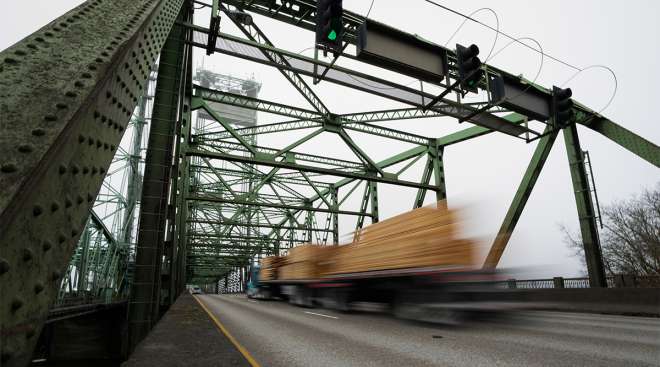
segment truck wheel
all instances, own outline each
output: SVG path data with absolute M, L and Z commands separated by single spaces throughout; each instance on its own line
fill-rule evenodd
M 350 295 L 349 291 L 345 290 L 338 290 L 340 289 L 334 291 L 334 309 L 342 313 L 346 313 L 350 311 Z

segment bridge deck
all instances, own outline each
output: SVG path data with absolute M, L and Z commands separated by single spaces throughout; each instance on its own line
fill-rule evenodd
M 212 366 L 250 366 L 250 364 L 236 347 L 232 343 L 230 339 L 222 333 L 194 297 L 185 292 L 177 300 L 149 334 L 138 346 L 128 361 L 121 365 L 125 367 L 162 366 L 193 366 L 197 367 Z

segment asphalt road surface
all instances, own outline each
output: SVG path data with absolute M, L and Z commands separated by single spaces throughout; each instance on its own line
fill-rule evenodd
M 363 312 L 344 314 L 318 308 L 314 309 L 296 307 L 283 302 L 248 300 L 244 295 L 203 295 L 199 297 L 242 346 L 263 366 L 465 366 L 660 366 L 660 319 L 622 316 L 552 312 L 518 312 L 505 322 L 483 322 L 457 327 L 443 326 L 399 320 L 381 313 Z

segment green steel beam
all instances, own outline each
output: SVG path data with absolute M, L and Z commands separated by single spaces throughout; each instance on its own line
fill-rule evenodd
M 330 112 L 321 100 L 298 74 L 294 71 L 290 70 L 291 65 L 286 57 L 279 52 L 275 51 L 269 51 L 261 50 L 261 52 L 267 59 L 276 64 L 279 65 L 278 69 L 282 74 L 301 94 L 314 108 L 317 111 L 323 115 L 329 114 Z M 222 4 L 220 4 L 221 9 L 243 33 L 246 36 L 252 41 L 274 47 L 274 45 L 258 27 L 253 21 L 249 26 L 242 23 Z
M 300 152 L 288 152 L 287 156 L 296 162 L 308 162 L 333 167 L 351 170 L 362 170 L 365 165 L 361 162 L 357 162 L 323 156 L 302 153 Z M 229 142 L 209 142 L 202 144 L 196 141 L 191 146 L 197 150 L 201 146 L 208 149 L 211 148 L 219 151 L 220 154 L 228 154 L 221 150 L 227 150 L 234 151 L 238 153 L 245 153 L 250 151 L 246 149 L 239 143 Z M 252 146 L 259 152 L 258 157 L 274 157 L 280 150 L 259 146 Z
M 132 351 L 148 333 L 158 320 L 161 313 L 161 274 L 163 257 L 172 257 L 165 247 L 167 233 L 166 222 L 169 218 L 168 195 L 175 137 L 179 118 L 179 105 L 183 92 L 182 85 L 186 71 L 187 57 L 190 48 L 185 41 L 186 29 L 176 23 L 169 33 L 161 51 L 152 117 L 149 135 L 143 183 L 137 246 L 136 250 L 134 280 L 132 286 L 129 303 L 129 347 Z M 186 21 L 192 17 L 191 12 L 184 6 L 176 17 L 180 21 Z
M 587 127 L 603 135 L 634 154 L 657 167 L 660 167 L 660 148 L 652 142 L 645 139 L 615 123 L 605 118 L 595 118 L 582 123 Z
M 581 231 L 582 242 L 584 249 L 587 268 L 591 287 L 607 287 L 605 274 L 596 219 L 596 214 L 593 205 L 591 195 L 591 191 L 584 162 L 584 154 L 581 148 L 576 125 L 572 124 L 563 129 L 564 137 L 575 198 Z
M 303 165 L 284 161 L 278 161 L 268 158 L 248 157 L 216 152 L 209 152 L 197 149 L 191 149 L 186 153 L 189 155 L 229 161 L 234 161 L 266 166 L 275 167 L 286 169 L 319 173 L 327 175 L 357 179 L 361 179 L 416 188 L 423 187 L 434 189 L 434 186 L 420 184 L 415 182 L 402 180 L 392 177 L 387 173 L 383 176 L 378 176 L 364 172 L 344 171 L 334 169 L 330 169 L 307 165 Z M 314 201 L 319 198 L 316 197 L 312 200 Z
M 201 98 L 207 102 L 212 102 L 241 107 L 264 112 L 281 115 L 303 120 L 309 120 L 322 119 L 323 115 L 315 111 L 299 108 L 257 98 L 250 97 L 237 94 L 210 89 L 195 85 L 195 97 Z
M 227 122 L 203 100 L 198 97 L 194 97 L 192 101 L 192 110 L 195 110 L 201 108 L 203 109 L 212 117 L 219 123 L 220 123 L 225 130 L 242 145 L 251 153 L 255 156 L 257 154 L 255 149 L 250 142 L 246 141 L 244 137 L 237 133 L 231 125 Z
M 334 65 L 299 54 L 276 48 L 270 45 L 252 41 L 221 32 L 218 36 L 224 40 L 225 48 L 216 48 L 217 52 L 267 65 L 297 73 L 313 76 L 313 72 L 305 68 L 298 68 L 290 65 L 284 66 L 275 62 L 256 56 L 251 51 L 257 50 L 263 53 L 273 53 L 289 58 L 301 60 L 302 62 L 332 68 L 337 73 L 337 77 L 328 75 L 325 79 L 330 82 L 390 99 L 420 108 L 424 106 L 423 101 L 433 99 L 435 96 L 428 93 L 353 70 Z M 494 129 L 511 136 L 520 137 L 524 134 L 538 135 L 537 132 L 507 121 L 487 111 L 478 113 L 478 107 L 473 104 L 464 104 L 447 99 L 442 99 L 440 104 L 435 105 L 430 108 L 447 116 L 469 121 L 474 124 Z M 208 29 L 190 24 L 184 24 L 193 31 L 193 39 L 190 43 L 196 47 L 206 47 L 199 39 L 207 37 Z M 367 83 L 353 82 L 338 75 L 347 75 L 353 79 L 363 79 Z M 370 87 L 366 81 L 370 81 L 381 85 L 374 87 Z M 397 93 L 387 92 L 391 89 L 398 89 Z
M 374 170 L 380 174 L 381 176 L 385 176 L 385 172 L 380 168 L 377 165 L 353 140 L 343 129 L 339 129 L 338 133 L 341 138 L 348 146 L 354 153 L 357 157 L 364 161 L 369 170 Z
M 549 125 L 546 129 L 547 135 L 540 139 L 529 163 L 521 182 L 500 228 L 485 260 L 483 267 L 487 269 L 494 269 L 498 264 L 519 219 L 530 196 L 547 158 L 556 139 L 558 132 L 553 130 Z
M 50 307 L 57 297 L 60 283 L 84 229 L 91 208 L 145 84 L 151 66 L 157 57 L 168 33 L 182 4 L 183 0 L 166 0 L 155 2 L 117 0 L 86 2 L 74 8 L 0 53 L 0 113 L 2 117 L 0 140 L 0 270 L 1 303 L 0 312 L 0 332 L 2 336 L 1 364 L 8 367 L 28 365 Z M 123 14 L 119 17 L 108 17 L 108 14 Z
M 371 216 L 371 213 L 358 212 L 334 209 L 330 208 L 309 208 L 305 206 L 300 206 L 262 202 L 257 202 L 241 200 L 233 200 L 214 197 L 210 197 L 191 195 L 187 200 L 198 201 L 203 201 L 248 206 L 259 206 L 291 210 L 300 211 L 306 211 L 308 210 L 316 212 L 335 213 L 346 215 L 362 215 Z
M 430 183 L 430 179 L 433 171 L 433 158 L 429 155 L 427 159 L 427 162 L 423 171 L 421 180 L 420 182 L 427 185 Z M 415 202 L 413 206 L 413 209 L 419 208 L 423 206 L 423 204 L 426 195 L 427 189 L 420 188 L 417 192 Z
M 448 135 L 437 139 L 437 144 L 441 146 L 446 146 L 464 141 L 488 134 L 494 132 L 494 130 L 487 128 L 479 126 L 474 126 Z M 516 113 L 512 113 L 503 117 L 506 120 L 512 123 L 517 125 L 522 124 L 527 120 L 526 116 Z
M 444 148 L 441 146 L 433 146 L 429 148 L 429 153 L 432 159 L 433 163 L 433 170 L 436 189 L 436 201 L 446 200 L 447 197 L 446 192 L 445 178 L 444 171 L 444 162 L 443 158 L 444 154 Z

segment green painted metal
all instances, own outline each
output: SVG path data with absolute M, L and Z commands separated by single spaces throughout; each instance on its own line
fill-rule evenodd
M 582 243 L 584 248 L 586 261 L 590 284 L 591 287 L 607 287 L 605 274 L 600 245 L 599 235 L 596 220 L 596 214 L 593 205 L 589 183 L 584 162 L 584 155 L 580 144 L 576 124 L 571 124 L 563 130 L 564 137 L 575 197 L 581 232 Z
M 199 86 L 195 86 L 195 96 L 201 98 L 205 101 L 219 103 L 256 110 L 294 118 L 307 120 L 322 119 L 323 115 L 315 111 L 286 105 L 279 103 L 232 93 L 228 92 L 218 91 Z
M 278 69 L 282 74 L 320 114 L 326 115 L 330 112 L 321 100 L 298 74 L 290 70 L 290 64 L 287 58 L 277 51 L 271 52 L 267 52 L 263 51 L 262 54 L 272 62 L 282 66 Z M 220 4 L 220 8 L 250 40 L 268 45 L 272 47 L 274 45 L 259 28 L 253 23 L 249 25 L 245 25 L 238 21 L 234 15 L 228 11 L 224 4 Z
M 437 139 L 437 144 L 441 146 L 446 146 L 454 144 L 471 139 L 488 134 L 493 132 L 493 130 L 479 126 L 474 126 L 448 135 Z M 526 117 L 517 113 L 513 113 L 508 115 L 504 116 L 504 119 L 514 124 L 521 124 L 526 121 Z
M 660 167 L 660 148 L 655 144 L 645 139 L 617 124 L 605 118 L 599 117 L 588 119 L 582 123 L 589 128 L 601 134 L 643 159 L 657 167 Z M 580 116 L 577 121 L 581 121 Z
M 0 256 L 2 300 L 0 311 L 0 328 L 3 336 L 1 358 L 3 366 L 27 366 L 49 308 L 57 298 L 60 284 L 83 231 L 91 208 L 138 100 L 150 69 L 164 41 L 160 35 L 169 31 L 182 0 L 166 0 L 154 2 L 118 0 L 85 2 L 0 53 L 0 109 L 2 113 L 2 132 L 0 136 L 0 221 Z M 108 14 L 122 14 L 122 17 L 108 17 Z
M 240 289 L 247 265 L 256 259 L 314 239 L 325 244 L 331 231 L 334 245 L 338 243 L 340 215 L 357 215 L 360 229 L 366 217 L 379 220 L 377 186 L 383 183 L 418 189 L 414 205 L 422 206 L 427 190 L 434 190 L 438 201 L 446 198 L 443 162 L 444 147 L 493 132 L 484 118 L 521 138 L 525 133 L 540 141 L 489 256 L 491 263 L 499 258 L 529 196 L 558 131 L 546 129 L 545 136 L 527 128 L 525 117 L 514 113 L 501 118 L 507 109 L 497 107 L 469 119 L 477 126 L 437 139 L 371 124 L 376 122 L 445 116 L 463 119 L 488 104 L 443 100 L 426 113 L 419 108 L 434 95 L 407 86 L 275 47 L 258 26 L 240 24 L 226 6 L 232 5 L 307 29 L 314 29 L 314 4 L 301 0 L 287 0 L 287 6 L 274 6 L 271 0 L 213 2 L 233 20 L 248 39 L 221 33 L 218 40 L 238 47 L 218 52 L 276 67 L 312 106 L 312 110 L 257 98 L 255 94 L 244 94 L 192 85 L 191 54 L 183 44 L 205 47 L 208 31 L 184 18 L 169 32 L 184 1 L 160 0 L 155 2 L 118 0 L 112 3 L 96 1 L 81 6 L 1 54 L 0 93 L 9 133 L 0 137 L 0 185 L 5 189 L 0 195 L 0 225 L 10 230 L 0 233 L 2 291 L 10 295 L 1 311 L 2 335 L 10 335 L 2 350 L 2 362 L 17 366 L 26 361 L 48 307 L 58 292 L 90 291 L 91 297 L 119 298 L 129 277 L 125 260 L 132 240 L 133 214 L 139 192 L 137 169 L 139 149 L 127 155 L 134 174 L 127 197 L 109 186 L 96 202 L 119 202 L 126 209 L 120 228 L 106 228 L 107 218 L 92 215 L 92 221 L 86 219 L 116 150 L 128 119 L 149 76 L 149 69 L 160 52 L 161 62 L 153 135 L 160 134 L 160 149 L 150 143 L 144 194 L 143 211 L 130 318 L 133 341 L 141 337 L 187 282 L 231 280 L 233 289 Z M 312 75 L 298 66 L 302 63 L 333 69 L 324 80 L 411 105 L 412 107 L 334 115 L 299 75 Z M 598 285 L 597 235 L 575 126 L 564 131 L 587 256 L 593 285 Z M 576 103 L 578 122 L 602 134 L 658 167 L 660 154 L 657 146 Z M 342 160 L 293 150 L 326 132 L 337 133 L 358 160 Z M 348 131 L 413 144 L 412 148 L 377 163 Z M 222 107 L 228 105 L 282 115 L 297 120 L 256 126 L 256 117 L 240 128 L 224 119 Z M 304 137 L 277 148 L 256 145 L 258 136 L 302 129 L 312 129 Z M 420 183 L 398 179 L 423 157 L 429 158 Z M 356 29 L 365 19 L 347 10 L 344 14 L 347 41 L 354 42 Z M 359 210 L 349 209 L 347 198 L 363 183 L 365 190 Z M 203 109 L 212 119 L 199 124 L 190 120 L 194 109 Z M 449 80 L 456 77 L 453 55 L 450 51 Z M 24 105 L 34 106 L 34 100 L 54 102 L 41 104 L 26 113 Z M 488 66 L 487 75 L 508 73 Z M 253 54 L 241 54 L 237 48 L 252 49 Z M 52 64 L 53 54 L 64 62 Z M 144 228 L 153 232 L 148 242 Z M 395 174 L 387 170 L 400 163 Z M 543 93 L 547 89 L 531 85 Z M 154 153 L 161 164 L 154 164 Z
M 429 154 L 433 161 L 433 170 L 436 189 L 436 201 L 446 200 L 447 196 L 446 191 L 445 179 L 444 170 L 444 162 L 443 158 L 444 152 L 444 147 L 435 145 L 429 148 Z
M 501 257 L 529 198 L 546 160 L 556 139 L 558 132 L 552 130 L 552 126 L 548 126 L 546 130 L 549 134 L 540 139 L 538 143 L 507 213 L 485 260 L 483 267 L 489 269 L 495 268 L 498 264 Z
M 166 226 L 167 220 L 173 218 L 169 208 L 168 195 L 170 187 L 170 175 L 175 136 L 178 128 L 179 114 L 179 102 L 182 97 L 188 59 L 187 55 L 190 47 L 185 45 L 185 30 L 182 26 L 175 24 L 169 33 L 161 51 L 152 117 L 151 121 L 142 192 L 140 219 L 136 252 L 134 279 L 132 286 L 129 304 L 129 344 L 132 349 L 144 338 L 161 316 L 161 297 L 162 277 L 171 278 L 172 274 L 167 271 L 163 274 L 163 263 L 167 264 L 173 257 L 171 243 L 166 241 L 169 232 Z M 191 15 L 188 9 L 182 8 L 177 17 L 178 21 L 186 21 Z M 162 295 L 168 297 L 167 291 Z

